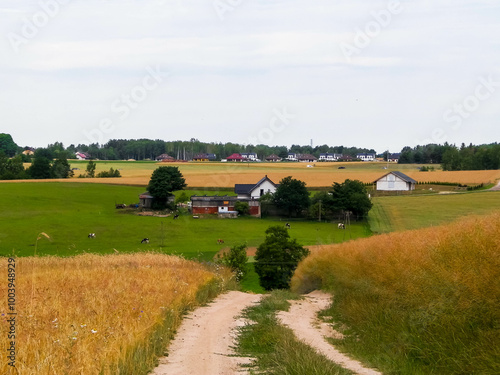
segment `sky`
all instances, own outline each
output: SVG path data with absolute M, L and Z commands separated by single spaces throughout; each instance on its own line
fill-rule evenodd
M 355 146 L 397 152 L 403 147 L 429 143 L 480 144 L 500 141 L 500 2 L 496 0 L 418 0 L 412 1 L 336 0 L 0 0 L 0 133 L 9 133 L 19 146 L 44 147 L 51 143 L 76 144 L 104 143 L 110 139 L 162 139 L 168 141 L 197 139 L 204 142 L 230 142 L 246 144 Z

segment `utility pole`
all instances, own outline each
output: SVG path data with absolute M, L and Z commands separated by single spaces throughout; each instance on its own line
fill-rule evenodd
M 321 205 L 322 201 L 320 199 L 319 202 L 319 217 L 318 221 L 321 222 Z

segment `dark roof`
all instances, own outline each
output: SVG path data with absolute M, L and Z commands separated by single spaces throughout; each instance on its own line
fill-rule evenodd
M 278 186 L 267 177 L 267 176 L 263 177 L 260 181 L 255 184 L 235 184 L 235 193 L 240 194 L 248 194 L 254 189 L 260 185 L 265 181 L 267 180 L 273 184 L 274 186 Z
M 411 182 L 409 183 L 417 184 L 417 181 L 408 176 L 401 172 L 397 171 L 392 171 L 382 176 L 378 179 L 375 182 L 386 176 L 390 174 L 393 174 L 401 179 L 406 182 Z
M 282 158 L 275 154 L 273 154 L 269 155 L 267 158 L 266 156 L 266 160 L 275 160 L 282 159 Z
M 296 157 L 300 160 L 316 160 L 318 159 L 314 156 L 310 154 L 301 154 Z

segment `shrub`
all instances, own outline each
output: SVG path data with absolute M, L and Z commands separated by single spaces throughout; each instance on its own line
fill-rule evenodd
M 108 171 L 103 171 L 98 173 L 96 177 L 98 178 L 115 177 L 121 177 L 121 175 L 118 169 L 109 168 L 111 169 Z
M 246 254 L 246 250 L 247 246 L 245 244 L 241 244 L 230 248 L 229 252 L 223 254 L 222 257 L 218 256 L 220 263 L 230 268 L 234 273 L 235 271 L 237 281 L 240 281 L 246 275 L 248 271 L 248 267 L 247 262 L 248 262 L 248 258 Z
M 287 229 L 280 226 L 271 226 L 266 231 L 266 237 L 264 242 L 258 247 L 255 258 L 255 270 L 259 277 L 260 284 L 265 290 L 280 289 L 289 289 L 290 279 L 300 260 L 309 254 L 309 251 L 299 244 L 296 239 L 290 239 Z
M 235 210 L 240 214 L 238 215 L 248 215 L 250 212 L 250 208 L 248 202 L 242 202 L 239 201 L 235 202 L 235 207 L 234 205 Z

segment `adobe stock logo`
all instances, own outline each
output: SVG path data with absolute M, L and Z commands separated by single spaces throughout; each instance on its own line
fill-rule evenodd
M 23 24 L 19 33 L 11 32 L 7 34 L 9 42 L 15 53 L 19 52 L 21 46 L 27 44 L 39 34 L 40 30 L 49 24 L 50 20 L 58 16 L 61 10 L 61 6 L 67 5 L 71 0 L 42 0 L 38 2 L 40 9 L 29 17 L 24 16 L 22 19 Z
M 374 11 L 370 12 L 373 19 L 365 24 L 364 29 L 358 28 L 355 29 L 355 36 L 352 44 L 344 42 L 340 44 L 340 48 L 345 58 L 350 62 L 353 55 L 359 55 L 363 49 L 369 46 L 375 38 L 379 36 L 383 30 L 389 26 L 393 20 L 394 16 L 402 13 L 404 9 L 400 1 L 397 0 L 389 2 L 386 8 L 376 12 Z
M 212 4 L 214 9 L 218 16 L 221 21 L 224 21 L 226 17 L 225 13 L 232 12 L 239 6 L 243 3 L 243 0 L 214 0 Z
M 80 142 L 84 144 L 88 142 L 102 144 L 104 140 L 104 135 L 113 132 L 116 128 L 116 123 L 120 121 L 124 121 L 130 114 L 134 110 L 138 108 L 148 97 L 151 92 L 158 88 L 161 83 L 170 76 L 170 72 L 162 72 L 159 65 L 154 69 L 150 66 L 146 67 L 147 74 L 142 78 L 141 83 L 135 86 L 128 92 L 124 93 L 111 103 L 110 111 L 114 116 L 105 117 L 100 120 L 97 127 L 89 131 L 84 130 L 83 133 L 86 137 L 86 141 Z

